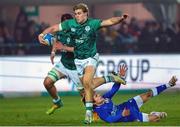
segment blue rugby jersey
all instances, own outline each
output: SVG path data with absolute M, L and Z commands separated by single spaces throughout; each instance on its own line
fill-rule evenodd
M 142 114 L 143 113 L 139 112 L 139 109 L 134 99 L 131 99 L 126 102 L 123 103 L 119 105 L 114 105 L 111 99 L 119 89 L 120 88 L 120 84 L 119 83 L 115 83 L 110 91 L 109 91 L 103 95 L 103 98 L 105 98 L 105 103 L 99 106 L 94 106 L 94 111 L 98 113 L 99 117 L 103 120 L 110 123 L 117 122 L 125 122 L 137 120 L 142 121 Z M 122 116 L 122 112 L 125 107 L 130 110 L 130 115 L 125 117 Z

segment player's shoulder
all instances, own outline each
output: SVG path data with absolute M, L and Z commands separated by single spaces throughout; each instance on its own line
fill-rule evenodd
M 75 19 L 74 18 L 72 19 L 67 20 L 68 23 L 73 24 L 77 23 Z
M 88 20 L 88 24 L 91 24 L 93 27 L 98 25 L 103 21 L 101 19 L 93 18 L 89 18 Z
M 72 19 L 67 20 L 67 21 L 72 22 L 76 22 L 76 20 L 74 18 Z
M 88 18 L 88 21 L 91 22 L 101 21 L 101 19 L 95 18 Z
M 67 20 L 61 23 L 66 24 L 72 24 L 76 23 L 75 19 L 71 19 Z

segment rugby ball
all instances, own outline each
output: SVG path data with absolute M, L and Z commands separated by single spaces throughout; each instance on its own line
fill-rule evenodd
M 46 42 L 48 46 L 52 46 L 55 40 L 55 38 L 53 34 L 48 33 L 44 35 L 43 38 L 45 42 Z

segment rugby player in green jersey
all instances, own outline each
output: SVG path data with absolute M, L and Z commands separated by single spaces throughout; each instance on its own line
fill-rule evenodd
M 44 81 L 44 85 L 48 92 L 51 96 L 53 99 L 53 106 L 46 112 L 49 116 L 50 115 L 57 109 L 63 106 L 63 104 L 61 98 L 58 96 L 56 88 L 54 84 L 54 83 L 60 79 L 65 77 L 69 77 L 72 80 L 80 94 L 82 94 L 84 89 L 79 78 L 77 73 L 76 68 L 74 61 L 74 55 L 72 52 L 62 51 L 61 52 L 61 58 L 59 62 L 50 70 L 47 76 Z M 111 74 L 107 76 L 94 78 L 93 82 L 94 84 L 93 89 L 107 82 L 122 82 L 120 78 L 116 75 Z M 70 36 L 69 32 L 65 31 L 59 31 L 54 34 L 56 38 L 57 41 L 60 41 L 63 45 L 72 46 L 72 40 L 70 37 Z M 52 49 L 51 56 L 51 61 L 53 65 L 54 63 L 54 59 L 56 51 L 56 48 L 59 43 L 60 42 L 54 42 Z M 72 16 L 69 14 L 64 14 L 61 16 L 61 20 L 62 22 L 69 19 L 72 19 Z
M 118 17 L 113 17 L 105 20 L 95 19 L 89 18 L 89 10 L 86 4 L 82 3 L 78 4 L 73 7 L 75 18 L 52 26 L 43 31 L 39 36 L 39 40 L 41 44 L 46 44 L 46 43 L 43 39 L 44 34 L 49 33 L 53 33 L 59 31 L 70 31 L 71 37 L 72 40 L 73 38 L 73 45 L 75 61 L 77 71 L 79 76 L 81 80 L 86 94 L 85 99 L 86 100 L 85 107 L 86 105 L 85 123 L 91 123 L 92 121 L 93 97 L 93 88 L 94 84 L 93 80 L 97 66 L 98 61 L 99 57 L 97 52 L 96 45 L 97 32 L 101 27 L 105 27 L 115 25 L 125 20 L 128 16 L 127 14 L 123 14 L 122 16 Z M 69 50 L 69 48 L 67 48 L 63 47 L 64 50 Z M 125 82 L 122 83 L 125 84 Z

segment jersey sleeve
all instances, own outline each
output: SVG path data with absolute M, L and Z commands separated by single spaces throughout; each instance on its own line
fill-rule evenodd
M 120 84 L 118 83 L 114 83 L 114 84 L 111 89 L 111 90 L 104 94 L 103 97 L 106 98 L 110 98 L 111 99 L 119 89 L 120 88 Z
M 66 30 L 70 29 L 69 22 L 69 20 L 65 21 L 59 24 L 59 29 L 61 27 L 62 30 Z
M 93 22 L 93 26 L 95 30 L 98 30 L 100 28 L 102 20 L 98 19 L 94 19 Z

